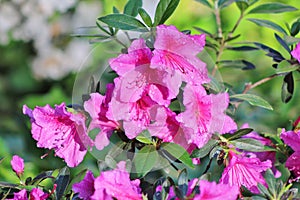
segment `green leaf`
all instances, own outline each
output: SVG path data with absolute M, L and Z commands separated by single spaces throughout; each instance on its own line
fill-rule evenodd
M 198 149 L 198 148 L 193 151 L 191 155 L 192 158 L 202 158 L 209 154 L 210 151 L 216 146 L 217 146 L 218 142 L 216 140 L 210 139 L 212 140 L 209 140 L 207 144 L 201 148 Z
M 259 190 L 259 191 L 267 197 L 269 198 L 267 199 L 274 199 L 271 197 L 273 197 L 265 186 L 260 183 L 259 182 L 257 186 Z
M 248 70 L 255 69 L 255 65 L 248 61 L 244 60 L 222 60 L 218 62 L 220 63 L 219 64 L 223 67 L 240 68 L 243 70 Z
M 63 167 L 65 168 L 62 168 L 59 172 L 58 176 L 55 181 L 55 184 L 57 184 L 56 190 L 55 191 L 56 195 L 56 199 L 62 199 L 62 198 L 67 187 L 70 179 L 70 172 L 68 167 Z
M 289 54 L 291 50 L 290 49 L 288 45 L 280 36 L 275 33 L 274 35 L 275 35 L 276 40 L 280 43 L 283 48 L 284 46 L 285 51 L 286 50 Z
M 288 45 L 293 45 L 299 42 L 300 42 L 300 38 L 296 38 L 291 36 L 285 35 L 284 34 L 284 39 Z
M 2 187 L 7 188 L 5 187 L 11 188 L 15 188 L 19 186 L 16 184 L 14 184 L 6 182 L 0 181 L 0 187 Z
M 184 164 L 191 168 L 194 168 L 194 166 L 191 158 L 187 151 L 181 146 L 177 144 L 173 143 L 163 143 L 161 146 L 161 147 Z
M 258 13 L 278 13 L 294 11 L 298 10 L 298 9 L 292 6 L 286 4 L 278 3 L 267 3 L 258 6 L 254 8 L 250 11 L 249 10 L 249 14 Z
M 236 1 L 234 0 L 218 0 L 218 7 L 220 8 L 224 8 L 230 5 Z
M 156 26 L 160 24 L 163 24 L 172 14 L 175 10 L 178 5 L 180 0 L 160 0 L 156 9 L 155 13 L 154 22 L 154 26 Z
M 137 136 L 136 139 L 137 140 L 145 144 L 151 144 L 153 143 L 152 140 L 151 136 L 148 130 L 145 130 Z
M 259 141 L 254 139 L 248 138 L 239 138 L 241 139 L 232 140 L 231 143 L 237 148 L 238 148 L 242 150 L 254 152 L 262 152 L 266 151 L 263 144 Z
M 52 176 L 53 172 L 54 171 L 49 170 L 51 171 L 46 171 L 41 173 L 34 178 L 33 179 L 31 182 L 32 185 L 36 184 L 34 183 L 39 183 L 48 178 L 55 178 Z
M 240 138 L 245 135 L 246 135 L 254 130 L 250 128 L 246 128 L 238 130 L 232 134 L 225 134 L 230 136 L 226 139 L 230 141 L 233 140 Z
M 240 46 L 238 47 L 226 47 L 226 49 L 236 51 L 249 51 L 258 50 L 258 48 L 257 47 L 247 46 Z
M 140 15 L 144 22 L 147 26 L 152 27 L 152 22 L 151 18 L 147 12 L 142 8 L 139 8 L 138 11 L 139 15 Z
M 278 62 L 282 62 L 280 61 L 285 60 L 284 58 L 279 52 L 268 46 L 257 42 L 254 42 L 255 45 L 259 48 L 268 53 L 266 55 L 273 58 L 273 61 Z
M 285 75 L 282 86 L 281 92 L 281 96 L 282 102 L 287 103 L 290 101 L 293 95 L 294 91 L 294 81 L 292 72 L 291 72 L 286 75 Z
M 187 170 L 185 169 L 183 169 L 180 173 L 178 177 L 178 184 L 179 190 L 180 190 L 182 194 L 186 195 L 188 190 L 188 181 Z
M 138 9 L 141 8 L 143 3 L 142 4 L 142 0 L 129 0 L 125 6 L 124 9 L 124 14 L 129 15 L 135 17 L 136 17 L 138 13 Z
M 281 62 L 277 65 L 276 74 L 282 74 L 294 71 L 298 69 L 299 69 L 299 65 L 292 65 L 286 60 L 285 60 Z
M 287 35 L 286 31 L 279 25 L 271 21 L 262 19 L 249 18 L 246 20 L 248 20 L 256 24 L 256 25 L 265 27 L 270 28 L 274 30 L 282 33 L 286 35 Z
M 231 98 L 235 98 L 247 101 L 250 104 L 254 106 L 256 106 L 264 108 L 269 110 L 273 110 L 272 106 L 266 101 L 260 97 L 252 94 L 235 94 L 237 95 L 232 95 Z
M 144 176 L 149 172 L 151 171 L 154 166 L 159 155 L 154 145 L 146 145 L 137 153 L 136 153 L 134 157 L 133 162 L 135 166 L 136 173 L 140 175 L 139 176 L 143 177 Z
M 195 0 L 198 2 L 210 8 L 213 8 L 211 4 L 206 0 Z
M 269 169 L 265 172 L 264 177 L 267 183 L 269 192 L 273 195 L 271 196 L 275 196 L 277 192 L 276 187 L 276 180 L 273 173 L 271 169 Z
M 236 3 L 237 6 L 241 12 L 243 12 L 249 7 L 249 3 L 247 1 L 243 0 L 237 0 Z
M 291 32 L 291 36 L 295 36 L 299 33 L 300 29 L 300 19 L 297 20 L 297 21 L 292 24 L 290 34 Z
M 108 15 L 98 18 L 98 20 L 110 26 L 111 27 L 113 27 L 124 30 L 132 30 L 145 31 L 147 30 L 145 25 L 141 22 L 135 18 L 131 16 L 122 14 L 112 14 Z
M 120 12 L 114 5 L 113 7 L 113 13 L 115 14 L 119 14 Z
M 67 188 L 66 191 L 67 194 L 72 188 L 73 184 L 80 182 L 85 176 L 88 169 L 83 169 L 83 170 L 79 172 L 79 173 L 74 176 L 70 182 L 70 183 Z

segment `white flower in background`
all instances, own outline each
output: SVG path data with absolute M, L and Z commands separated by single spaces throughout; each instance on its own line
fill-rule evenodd
M 87 39 L 79 40 L 70 36 L 79 27 L 95 25 L 95 21 L 101 11 L 101 6 L 99 1 L 89 1 L 87 2 L 75 0 L 13 0 L 1 2 L 0 11 L 0 44 L 4 45 L 8 44 L 10 40 L 9 35 L 14 40 L 32 41 L 36 52 L 36 57 L 33 59 L 32 66 L 33 73 L 36 78 L 43 79 L 60 79 L 70 73 L 78 70 L 83 63 L 87 67 L 89 60 L 88 55 L 91 49 Z M 70 11 L 71 7 L 75 10 Z

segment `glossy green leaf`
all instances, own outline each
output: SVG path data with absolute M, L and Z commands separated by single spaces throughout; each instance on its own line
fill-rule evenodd
M 139 134 L 136 138 L 136 140 L 140 141 L 142 143 L 147 144 L 151 144 L 153 143 L 152 140 L 151 136 L 148 130 L 144 130 L 143 132 Z
M 115 14 L 119 14 L 120 12 L 114 5 L 113 7 L 113 13 Z
M 208 0 L 195 0 L 198 2 L 210 8 L 212 8 L 212 6 L 209 2 Z
M 267 3 L 258 6 L 249 11 L 249 14 L 256 13 L 278 13 L 294 11 L 298 10 L 298 9 L 292 6 L 286 4 L 278 3 Z
M 177 7 L 179 3 L 180 0 L 160 0 L 157 6 L 155 13 L 154 22 L 154 26 L 156 26 L 160 24 L 162 24 L 170 17 Z
M 235 2 L 237 3 L 236 4 L 240 11 L 243 12 L 249 7 L 249 5 L 247 1 L 239 0 Z
M 271 169 L 269 169 L 265 172 L 264 177 L 268 186 L 268 189 L 271 194 L 276 194 L 277 191 L 276 186 L 276 180 L 273 173 Z
M 157 151 L 153 145 L 146 145 L 137 153 L 136 153 L 134 157 L 133 162 L 135 166 L 136 173 L 143 177 L 144 176 L 149 172 L 151 171 L 155 164 L 158 157 L 159 156 Z
M 265 186 L 260 183 L 259 182 L 257 186 L 259 190 L 259 191 L 267 197 L 269 198 L 267 199 L 273 199 L 271 194 Z
M 287 52 L 290 53 L 291 50 L 290 49 L 288 45 L 280 36 L 275 33 L 276 34 L 274 34 L 276 39 Z
M 294 81 L 292 72 L 291 72 L 286 75 L 285 75 L 282 86 L 281 92 L 281 96 L 282 102 L 287 103 L 290 101 L 293 95 L 294 91 Z
M 223 60 L 219 61 L 219 64 L 223 67 L 237 68 L 241 68 L 243 70 L 248 70 L 255 69 L 255 65 L 248 61 L 244 60 Z
M 255 45 L 259 48 L 265 51 L 266 52 L 268 53 L 266 55 L 273 58 L 273 61 L 278 62 L 282 62 L 280 61 L 285 60 L 284 58 L 279 52 L 268 46 L 257 42 L 254 42 Z
M 70 179 L 70 172 L 68 167 L 65 167 L 60 170 L 58 175 L 55 181 L 55 184 L 57 184 L 56 191 L 55 189 L 56 199 L 62 199 L 62 198 L 64 195 L 64 193 L 69 183 Z
M 258 48 L 257 47 L 247 46 L 232 47 L 228 46 L 230 47 L 226 47 L 226 49 L 236 51 L 249 51 L 258 50 Z
M 179 190 L 180 190 L 182 194 L 186 195 L 188 190 L 188 181 L 187 170 L 185 169 L 183 169 L 180 173 L 178 177 L 178 184 Z
M 98 18 L 98 20 L 110 26 L 111 27 L 113 27 L 124 30 L 130 30 L 145 31 L 147 30 L 145 25 L 137 19 L 131 16 L 122 14 L 111 14 L 109 15 L 108 15 Z
M 194 166 L 191 158 L 187 151 L 181 146 L 177 144 L 173 143 L 163 143 L 161 146 L 161 147 L 174 157 L 180 161 L 187 166 L 191 168 L 194 168 Z
M 210 151 L 216 146 L 217 146 L 218 142 L 216 140 L 210 139 L 212 140 L 209 140 L 207 144 L 201 148 L 198 149 L 198 148 L 193 151 L 191 155 L 192 158 L 202 158 L 209 154 Z
M 282 74 L 294 71 L 298 69 L 299 69 L 299 65 L 292 65 L 286 60 L 285 60 L 281 62 L 277 65 L 276 74 Z
M 248 138 L 239 138 L 241 139 L 232 140 L 231 143 L 232 144 L 237 148 L 241 149 L 242 150 L 254 152 L 262 152 L 266 151 L 263 144 L 259 141 L 254 139 Z
M 264 108 L 269 110 L 273 110 L 272 106 L 265 100 L 258 96 L 251 94 L 235 94 L 237 95 L 232 95 L 231 98 L 234 98 L 247 101 L 250 104 L 254 106 L 256 106 Z
M 147 26 L 152 27 L 152 21 L 150 16 L 143 8 L 139 8 L 138 11 L 139 15 L 140 15 L 144 22 Z
M 250 128 L 246 128 L 238 130 L 232 134 L 227 134 L 230 136 L 226 139 L 230 141 L 233 140 L 240 138 L 245 135 L 246 135 L 254 130 Z
M 220 8 L 224 8 L 230 5 L 236 1 L 234 0 L 218 0 L 218 7 Z
M 52 176 L 53 172 L 54 171 L 49 170 L 51 171 L 46 171 L 41 173 L 34 178 L 33 179 L 31 182 L 31 184 L 34 184 L 39 183 L 48 178 L 49 178 L 53 179 L 54 177 Z
M 290 34 L 291 32 L 291 36 L 295 36 L 299 33 L 300 29 L 300 19 L 297 20 L 297 21 L 292 24 Z
M 143 3 L 142 0 L 129 0 L 125 6 L 124 9 L 124 14 L 129 15 L 135 17 L 136 17 L 138 13 L 138 9 L 141 8 Z
M 261 19 L 250 18 L 246 19 L 256 24 L 257 25 L 273 29 L 274 30 L 284 34 L 287 34 L 285 30 L 279 25 L 269 20 Z

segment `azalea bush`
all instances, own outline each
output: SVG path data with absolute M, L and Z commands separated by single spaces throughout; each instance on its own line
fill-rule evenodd
M 51 152 L 65 162 L 65 167 L 42 172 L 32 177 L 25 177 L 24 159 L 15 154 L 10 163 L 19 183 L 0 182 L 2 199 L 153 199 L 157 200 L 174 199 L 298 199 L 298 182 L 300 174 L 299 145 L 300 118 L 291 119 L 293 122 L 289 129 L 280 127 L 272 132 L 258 132 L 246 123 L 241 124 L 235 114 L 242 104 L 248 103 L 261 109 L 274 110 L 266 97 L 261 97 L 250 92 L 259 86 L 277 77 L 282 77 L 281 101 L 288 104 L 293 97 L 300 69 L 300 43 L 296 37 L 300 30 L 300 21 L 286 22 L 286 28 L 268 19 L 250 18 L 248 22 L 277 31 L 273 36 L 282 50 L 277 50 L 259 41 L 242 41 L 236 42 L 243 33 L 237 33 L 237 29 L 245 16 L 253 14 L 283 13 L 296 11 L 296 7 L 281 3 L 266 3 L 258 4 L 259 0 L 196 0 L 214 13 L 216 27 L 215 33 L 208 31 L 201 27 L 193 27 L 200 33 L 192 34 L 191 30 L 180 30 L 174 25 L 164 24 L 179 5 L 180 0 L 163 0 L 159 1 L 153 18 L 144 8 L 141 0 L 129 0 L 122 11 L 113 7 L 113 13 L 98 18 L 96 22 L 97 30 L 89 30 L 84 34 L 74 34 L 79 37 L 88 37 L 99 42 L 113 41 L 120 46 L 118 55 L 110 58 L 106 69 L 100 77 L 91 76 L 86 80 L 88 86 L 81 96 L 82 102 L 60 102 L 53 107 L 49 105 L 33 107 L 23 106 L 23 112 L 30 120 L 31 134 L 38 148 L 47 149 L 42 157 L 52 156 Z M 226 67 L 241 68 L 240 72 L 247 70 L 256 70 L 255 62 L 240 58 L 240 52 L 262 51 L 273 60 L 273 64 L 267 67 L 273 68 L 274 73 L 253 83 L 241 82 L 243 89 L 237 90 L 222 79 L 220 69 Z M 240 16 L 228 32 L 223 28 L 221 11 L 231 6 L 237 6 Z M 94 170 L 84 167 L 86 154 L 91 154 L 99 170 Z M 73 175 L 69 172 L 79 167 L 84 168 Z M 230 57 L 226 58 L 226 50 L 231 52 Z

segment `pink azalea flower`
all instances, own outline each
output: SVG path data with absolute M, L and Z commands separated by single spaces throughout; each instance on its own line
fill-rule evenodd
M 90 98 L 89 100 L 84 102 L 84 109 L 90 114 L 91 118 L 92 119 L 90 123 L 89 128 L 91 130 L 95 128 L 99 128 L 100 130 L 99 134 L 96 136 L 95 141 L 95 145 L 98 150 L 102 150 L 103 148 L 109 144 L 109 138 L 114 130 L 118 129 L 120 128 L 120 124 L 116 121 L 108 119 L 107 116 L 109 115 L 108 110 L 108 105 L 111 100 L 113 89 L 114 88 L 113 84 L 108 84 L 107 87 L 106 95 L 104 96 L 98 93 L 94 93 L 90 94 Z
M 291 52 L 291 54 L 294 58 L 298 60 L 299 64 L 300 62 L 300 42 L 296 45 L 295 49 Z
M 138 100 L 143 94 L 147 87 L 150 92 L 149 94 L 157 103 L 168 106 L 170 99 L 175 98 L 179 91 L 179 88 L 181 84 L 181 80 L 174 78 L 171 74 L 164 71 L 160 71 L 150 68 L 150 61 L 152 56 L 152 52 L 146 45 L 144 39 L 140 39 L 132 42 L 132 43 L 128 50 L 128 54 L 122 54 L 118 57 L 110 60 L 110 65 L 118 74 L 121 78 L 121 87 L 119 91 L 119 95 L 122 102 L 133 102 Z
M 192 85 L 187 84 L 184 90 L 184 96 L 183 103 L 185 106 L 185 111 L 177 116 L 177 120 L 183 124 L 184 126 L 193 130 L 193 134 L 186 133 L 185 135 L 189 144 L 193 143 L 199 148 L 203 147 L 208 141 L 211 137 L 214 132 L 225 133 L 237 129 L 235 122 L 228 116 L 224 113 L 228 105 L 229 99 L 228 94 L 224 93 L 215 95 L 213 94 L 207 95 L 205 90 L 202 86 L 198 86 Z
M 32 128 L 32 136 L 37 142 L 37 147 L 42 148 L 54 149 L 56 156 L 63 158 L 69 167 L 74 167 L 78 165 L 83 159 L 87 151 L 87 148 L 93 145 L 92 141 L 88 136 L 86 132 L 85 122 L 85 118 L 83 114 L 79 113 L 73 113 L 66 111 L 64 102 L 60 105 L 54 107 L 54 109 L 47 105 L 43 107 L 37 107 L 33 110 L 29 109 L 25 104 L 23 107 L 23 113 L 27 115 L 31 118 Z
M 231 151 L 229 153 L 229 163 L 227 167 L 223 170 L 222 176 L 220 180 L 220 183 L 224 184 L 228 184 L 231 186 L 237 185 L 240 188 L 242 185 L 249 189 L 252 192 L 257 193 L 259 192 L 257 187 L 258 183 L 262 184 L 266 186 L 267 186 L 265 181 L 261 173 L 272 167 L 272 163 L 269 160 L 262 162 L 257 158 L 251 158 L 245 157 L 242 155 L 238 155 Z
M 75 193 L 79 193 L 79 197 L 83 199 L 84 200 L 89 200 L 92 195 L 93 195 L 95 191 L 94 187 L 94 183 L 95 179 L 92 172 L 88 170 L 83 180 L 80 182 L 73 185 L 72 188 Z
M 47 199 L 49 195 L 48 194 L 43 192 L 43 191 L 38 188 L 33 188 L 31 192 L 30 193 L 30 200 L 45 200 Z
M 22 189 L 21 191 L 17 192 L 14 193 L 14 195 L 13 199 L 6 199 L 9 200 L 28 200 L 27 193 L 26 189 Z
M 191 83 L 196 84 L 200 84 L 210 82 L 207 73 L 206 64 L 197 58 L 197 54 L 202 51 L 205 44 L 205 34 L 190 36 L 192 35 L 187 35 L 177 30 L 178 29 L 174 26 L 161 25 L 157 27 L 156 34 L 156 39 L 154 45 L 153 57 L 151 60 L 151 67 L 156 68 L 160 70 L 166 70 L 173 74 L 174 78 L 180 79 L 181 76 L 183 76 L 184 80 Z
M 293 172 L 298 179 L 300 176 L 300 135 L 300 130 L 296 131 L 285 131 L 283 128 L 283 131 L 280 136 L 282 140 L 294 150 L 294 152 L 287 160 L 285 165 L 289 170 L 293 171 Z
M 18 155 L 14 155 L 12 158 L 11 163 L 12 168 L 15 173 L 16 173 L 19 178 L 21 175 L 24 171 L 24 160 L 20 157 Z
M 214 182 L 210 182 L 205 180 L 200 180 L 199 184 L 200 188 L 200 194 L 196 195 L 193 199 L 196 200 L 218 200 L 222 199 L 231 200 L 236 200 L 239 194 L 239 187 L 236 185 L 231 186 L 226 184 L 221 184 L 223 183 L 218 184 Z
M 95 191 L 92 197 L 90 198 L 93 200 L 105 199 L 106 200 L 110 199 L 112 200 L 113 198 L 125 200 L 142 200 L 141 189 L 139 188 L 140 180 L 138 179 L 131 181 L 129 175 L 128 171 L 127 173 L 125 166 L 127 164 L 123 161 L 122 161 L 117 165 L 117 169 L 115 169 L 111 171 L 107 171 L 101 172 L 100 176 L 96 178 L 94 183 Z

